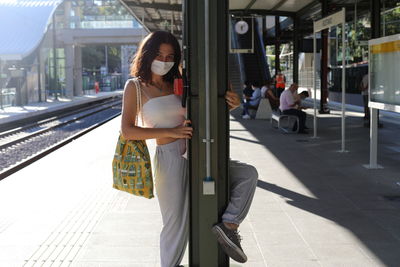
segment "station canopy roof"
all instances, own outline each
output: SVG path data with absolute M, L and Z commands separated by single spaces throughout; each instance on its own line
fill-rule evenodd
M 150 32 L 160 30 L 164 30 L 173 32 L 176 36 L 180 37 L 182 34 L 182 0 L 120 0 L 132 13 L 141 24 Z
M 172 31 L 176 36 L 180 38 L 182 34 L 182 0 L 120 0 L 133 14 L 144 27 L 149 31 L 163 30 Z M 321 1 L 317 0 L 229 0 L 229 8 L 231 13 L 240 15 L 242 14 L 290 16 L 296 14 L 304 21 L 308 22 L 308 28 L 312 27 L 312 20 L 321 18 Z M 329 10 L 336 12 L 339 8 L 344 7 L 349 8 L 346 12 L 352 13 L 356 2 L 360 12 L 362 8 L 366 10 L 369 8 L 369 0 L 329 0 Z
M 0 0 L 0 60 L 20 60 L 27 56 L 38 47 L 47 29 L 53 13 L 57 7 L 62 1 L 58 0 Z
M 171 31 L 180 38 L 182 31 L 182 0 L 120 0 L 136 17 L 144 26 L 149 31 L 164 30 Z M 248 12 L 255 11 L 266 11 L 277 14 L 294 13 L 302 9 L 313 2 L 316 2 L 312 0 L 233 0 L 229 0 L 229 8 L 232 12 L 239 11 L 244 11 Z

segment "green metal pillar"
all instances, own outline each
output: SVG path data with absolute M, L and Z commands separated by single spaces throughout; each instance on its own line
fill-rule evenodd
M 370 0 L 371 20 L 371 39 L 373 39 L 381 37 L 381 1 L 377 0 Z
M 189 250 L 189 266 L 213 267 L 222 266 L 229 266 L 229 260 L 219 247 L 215 237 L 211 230 L 212 226 L 219 221 L 227 205 L 228 195 L 229 121 L 228 112 L 224 97 L 228 81 L 227 57 L 228 45 L 228 4 L 226 0 L 217 1 L 207 0 L 185 0 L 184 5 L 185 24 L 184 35 L 184 66 L 189 86 L 188 103 L 189 117 L 192 121 L 194 129 L 193 137 L 189 144 L 190 202 L 190 227 Z M 210 149 L 208 154 L 206 148 Z
M 277 73 L 279 69 L 280 71 L 280 57 L 281 35 L 280 18 L 279 16 L 275 16 L 275 76 Z
M 330 113 L 326 111 L 327 100 L 328 96 L 328 41 L 329 29 L 325 29 L 321 31 L 321 65 L 320 70 L 321 89 L 320 108 L 319 112 L 322 113 Z M 324 17 L 328 15 L 328 0 L 324 0 L 320 2 L 322 6 L 321 11 L 322 17 Z
M 298 62 L 299 54 L 299 50 L 300 34 L 298 33 L 299 29 L 300 20 L 298 16 L 293 16 L 294 29 L 293 32 L 293 82 L 298 84 L 299 83 L 298 79 L 299 73 L 299 66 Z

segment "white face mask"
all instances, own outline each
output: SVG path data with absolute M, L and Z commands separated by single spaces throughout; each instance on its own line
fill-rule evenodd
M 155 59 L 152 63 L 151 67 L 151 71 L 155 74 L 162 76 L 168 73 L 171 69 L 174 66 L 175 62 L 167 62 L 156 60 Z

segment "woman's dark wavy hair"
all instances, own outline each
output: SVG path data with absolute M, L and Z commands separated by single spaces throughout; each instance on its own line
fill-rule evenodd
M 157 56 L 161 44 L 169 44 L 173 47 L 174 51 L 174 60 L 175 64 L 169 72 L 163 76 L 163 80 L 172 83 L 175 77 L 181 77 L 178 69 L 181 58 L 181 51 L 180 46 L 176 38 L 171 33 L 164 31 L 155 31 L 146 36 L 142 41 L 136 53 L 132 62 L 131 67 L 130 75 L 134 77 L 140 77 L 141 80 L 146 83 L 150 83 L 152 76 L 151 65 L 153 61 Z

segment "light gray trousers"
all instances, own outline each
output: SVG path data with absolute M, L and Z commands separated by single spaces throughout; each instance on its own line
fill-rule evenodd
M 178 266 L 183 258 L 188 238 L 189 222 L 189 184 L 187 172 L 187 160 L 181 156 L 186 151 L 184 138 L 165 145 L 157 145 L 154 163 L 154 174 L 156 191 L 162 216 L 163 226 L 160 237 L 160 245 L 161 267 L 173 267 Z M 253 166 L 235 161 L 230 161 L 230 200 L 227 208 L 222 217 L 222 221 L 239 224 L 243 221 L 249 210 L 254 194 L 257 183 L 258 175 L 257 171 Z

